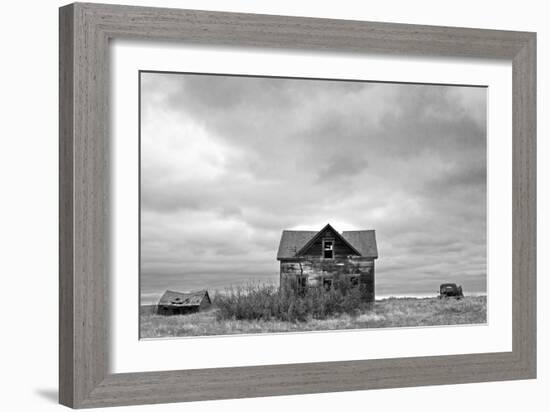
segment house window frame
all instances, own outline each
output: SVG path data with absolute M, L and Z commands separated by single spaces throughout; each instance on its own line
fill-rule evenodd
M 321 250 L 322 259 L 331 260 L 333 260 L 335 256 L 334 249 L 335 243 L 333 238 L 324 238 L 322 241 L 322 252 Z M 327 243 L 331 243 L 332 246 L 331 249 L 329 249 L 331 252 L 331 256 L 333 257 L 328 258 L 326 257 L 325 252 L 327 251 L 325 248 L 325 244 Z
M 328 292 L 329 291 L 333 289 L 334 285 L 334 279 L 331 277 L 326 277 L 322 279 L 322 286 L 324 290 Z M 328 283 L 328 288 L 327 286 Z

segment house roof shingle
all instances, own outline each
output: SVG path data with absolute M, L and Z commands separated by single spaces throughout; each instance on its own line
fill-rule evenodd
M 295 256 L 297 252 L 303 248 L 318 232 L 316 231 L 300 231 L 284 230 L 282 234 L 277 255 L 277 259 L 284 258 L 290 258 Z
M 210 298 L 207 291 L 203 290 L 192 292 L 187 292 L 185 293 L 168 290 L 162 295 L 159 301 L 158 305 L 174 306 L 183 307 L 199 306 L 204 298 L 206 297 L 210 303 Z
M 378 258 L 378 253 L 375 232 L 375 230 L 359 230 L 357 231 L 346 231 L 342 232 L 342 236 L 360 252 L 361 256 L 365 257 Z
M 312 239 L 320 232 L 318 231 L 301 231 L 283 230 L 276 259 L 283 259 L 292 258 Z M 356 231 L 345 231 L 341 233 L 342 237 L 347 241 L 360 253 L 362 257 L 374 258 L 378 258 L 378 254 L 375 234 L 375 230 L 360 230 Z

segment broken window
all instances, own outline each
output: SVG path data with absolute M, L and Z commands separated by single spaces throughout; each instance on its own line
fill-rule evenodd
M 332 278 L 324 278 L 323 281 L 323 286 L 327 291 L 331 289 L 332 288 L 333 280 Z
M 323 257 L 326 259 L 333 259 L 333 248 L 334 244 L 333 241 L 323 241 Z

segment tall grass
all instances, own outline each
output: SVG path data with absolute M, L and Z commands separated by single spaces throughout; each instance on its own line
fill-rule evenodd
M 375 301 L 374 308 L 361 311 L 356 315 L 352 311 L 333 316 L 328 316 L 324 319 L 311 319 L 305 322 L 292 322 L 280 320 L 275 317 L 271 319 L 220 319 L 219 309 L 212 305 L 210 309 L 191 314 L 175 316 L 165 316 L 156 314 L 154 307 L 142 307 L 140 318 L 140 338 L 155 338 L 185 336 L 197 336 L 260 333 L 272 333 L 374 328 L 397 327 L 417 327 L 443 325 L 480 324 L 487 323 L 486 296 L 466 296 L 463 300 L 430 298 L 389 298 Z M 241 293 L 248 293 L 244 288 Z
M 293 287 L 279 288 L 275 285 L 265 284 L 248 284 L 244 286 L 227 288 L 223 293 L 214 295 L 214 304 L 218 309 L 217 320 L 276 320 L 294 322 L 305 322 L 312 319 L 325 319 L 329 317 L 346 313 L 355 315 L 368 308 L 365 297 L 366 291 L 363 285 L 353 288 L 346 282 L 336 280 L 333 288 L 328 291 L 320 287 L 308 287 L 301 291 Z

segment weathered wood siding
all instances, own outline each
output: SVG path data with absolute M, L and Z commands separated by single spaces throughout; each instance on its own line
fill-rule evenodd
M 199 312 L 199 306 L 181 306 L 181 307 L 166 305 L 158 305 L 157 310 L 157 314 L 167 316 L 178 315 L 182 315 Z
M 322 247 L 323 239 L 325 239 L 333 241 L 333 249 L 335 258 L 342 257 L 344 258 L 350 255 L 356 255 L 356 253 L 346 244 L 340 239 L 340 235 L 328 228 L 309 248 L 302 253 L 302 256 L 320 257 L 322 254 Z
M 373 259 L 357 257 L 355 258 L 337 258 L 330 260 L 321 258 L 318 256 L 282 260 L 280 263 L 280 285 L 283 287 L 292 285 L 299 276 L 306 276 L 308 287 L 322 287 L 324 279 L 333 279 L 336 277 L 342 277 L 351 280 L 355 276 L 362 285 L 366 285 L 368 293 L 367 301 L 374 301 L 375 297 L 375 268 Z
M 180 315 L 185 314 L 196 313 L 205 309 L 206 309 L 212 305 L 208 298 L 204 296 L 201 301 L 199 305 L 191 306 L 181 306 L 165 304 L 160 304 L 156 306 L 156 313 L 160 315 L 164 315 L 168 316 L 173 315 Z
M 209 299 L 205 296 L 202 300 L 200 305 L 199 310 L 203 310 L 206 309 L 211 306 L 211 303 Z

